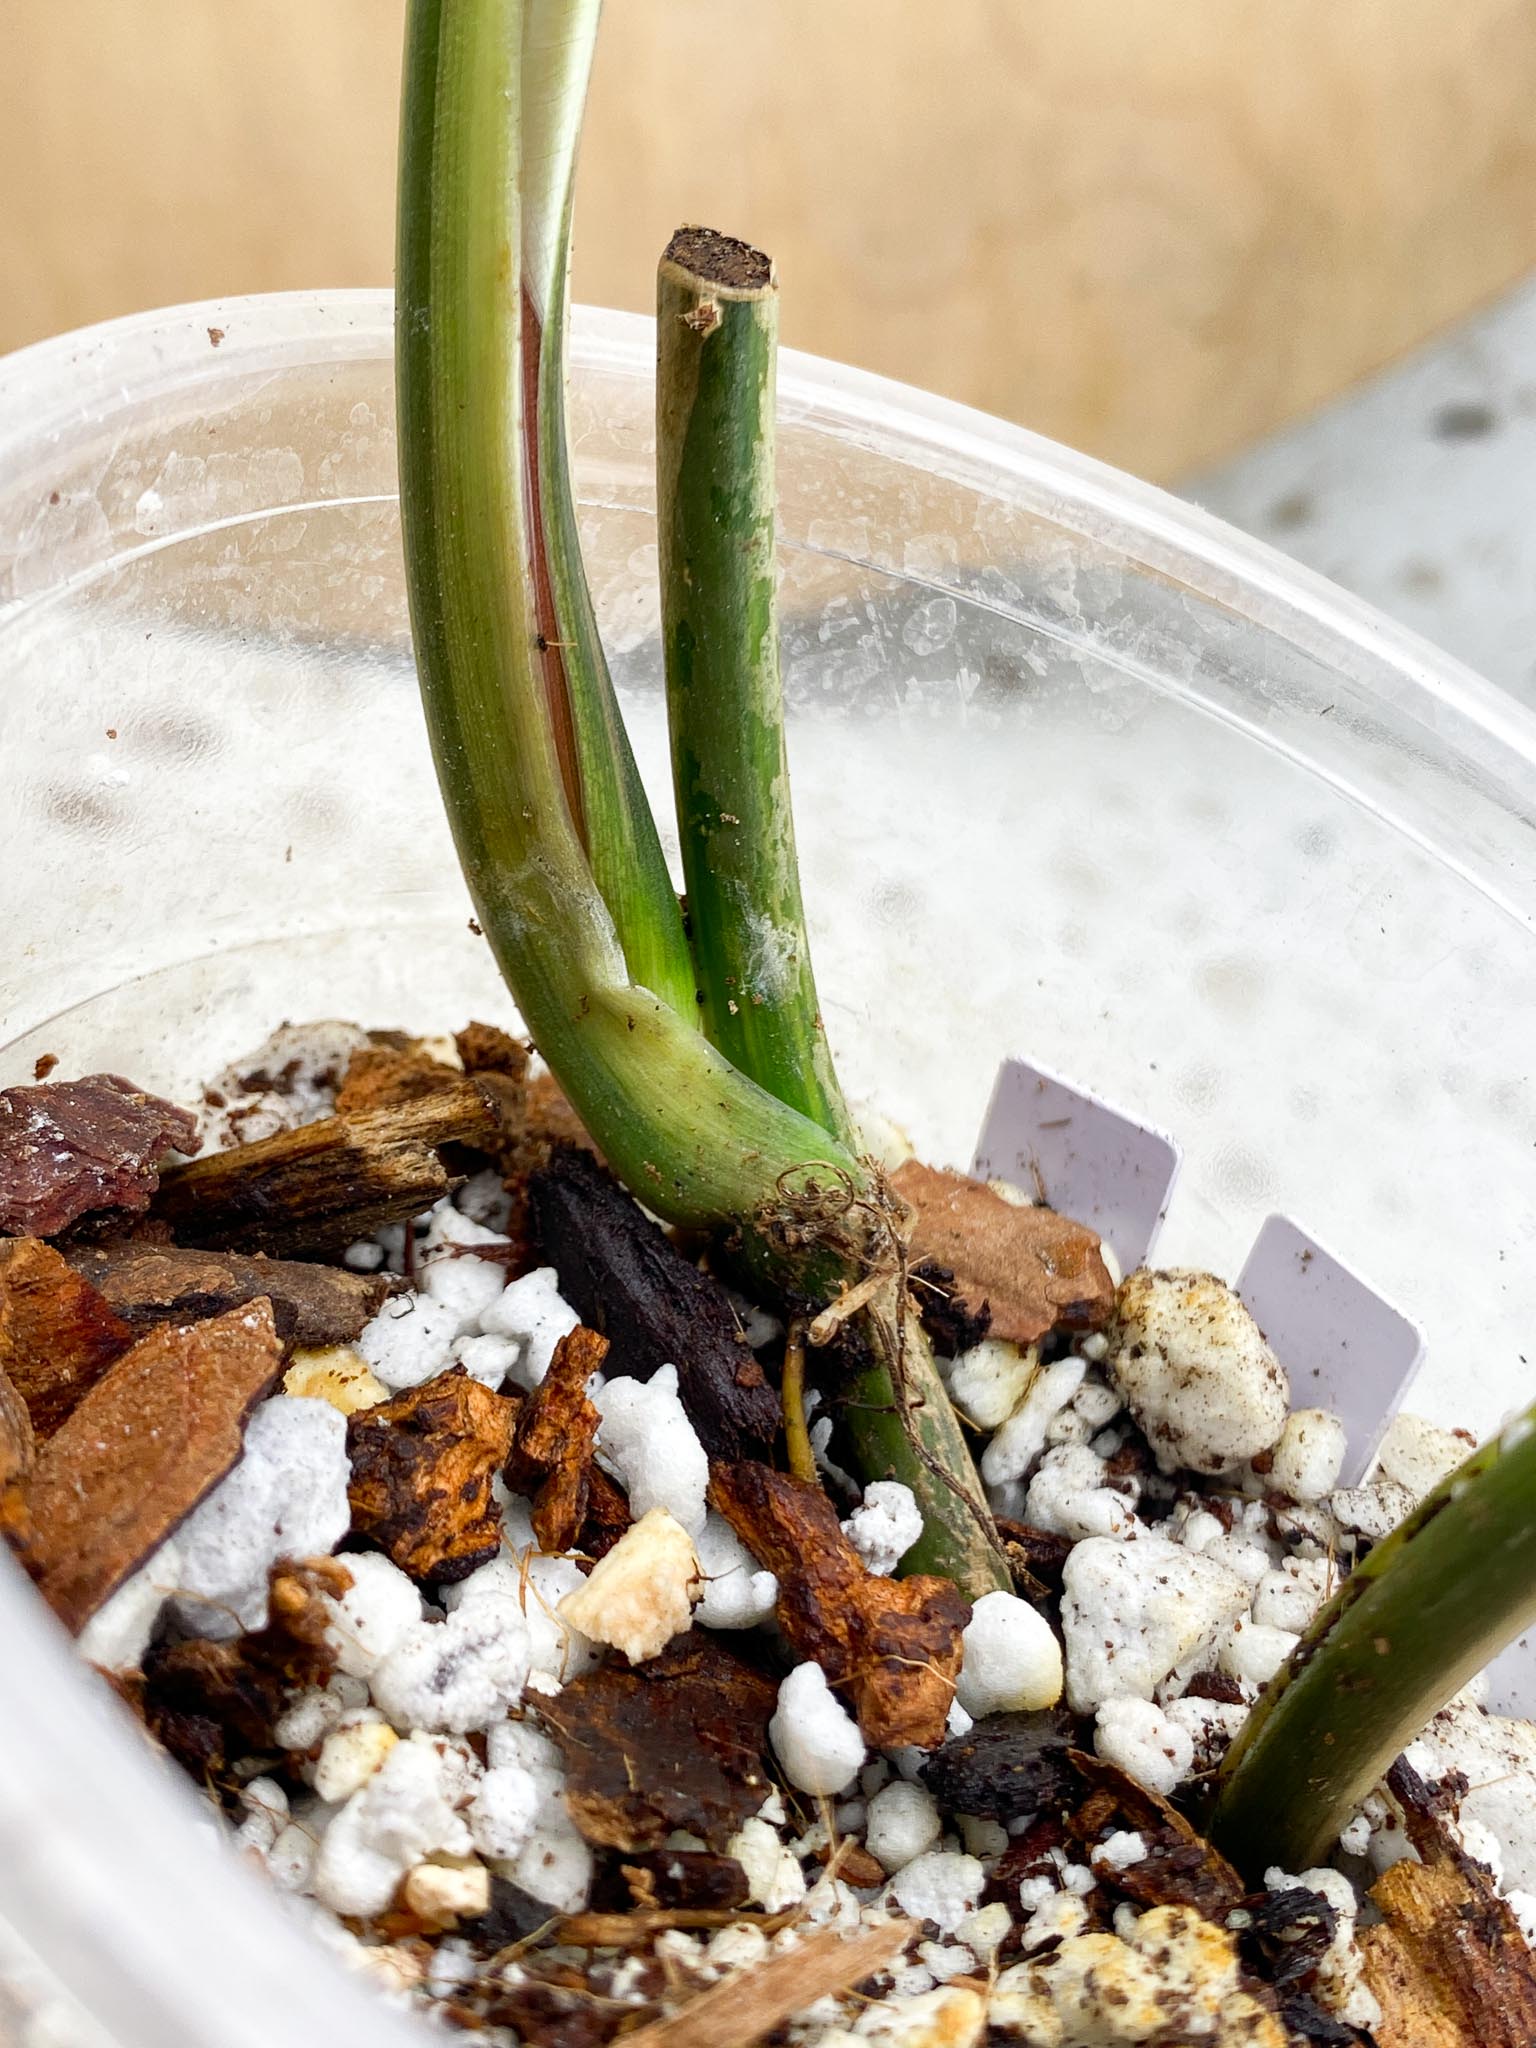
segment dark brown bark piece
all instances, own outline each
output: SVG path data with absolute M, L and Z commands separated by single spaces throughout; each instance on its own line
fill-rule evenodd
M 108 1597 L 189 1514 L 241 1456 L 245 1418 L 274 1384 L 281 1367 L 281 1349 L 269 1305 L 262 1299 L 195 1326 L 162 1325 L 138 1340 L 89 1391 L 40 1452 L 29 1498 L 37 1535 L 30 1563 L 45 1598 L 66 1626 L 76 1633 Z
M 566 1804 L 579 1830 L 591 1842 L 630 1852 L 658 1850 L 675 1829 L 697 1834 L 711 1850 L 723 1851 L 732 1832 L 761 1806 L 771 1787 L 763 1761 L 777 1691 L 770 1680 L 701 1631 L 693 1630 L 671 1643 L 659 1656 L 631 1669 L 613 1664 L 574 1679 L 540 1707 L 561 1748 L 567 1769 Z
M 1055 1809 L 1073 1797 L 1079 1784 L 1068 1753 L 1080 1734 L 1072 1715 L 1058 1710 L 1039 1714 L 1009 1713 L 982 1718 L 966 1735 L 951 1739 L 926 1759 L 919 1773 L 925 1785 L 948 1811 L 1011 1822 L 1048 1808 Z
M 707 1908 L 728 1909 L 745 1907 L 750 1893 L 745 1870 L 737 1858 L 713 1852 L 663 1849 L 621 1867 L 635 1906 L 644 1909 Z
M 451 1190 L 452 1177 L 438 1154 L 446 1145 L 461 1144 L 490 1155 L 502 1140 L 504 1112 L 489 1085 L 457 1077 L 452 1083 L 407 1102 L 346 1117 L 332 1117 L 177 1167 L 165 1175 L 154 1206 L 181 1244 L 292 1256 L 332 1251 L 393 1221 L 422 1212 Z
M 151 1733 L 197 1778 L 222 1769 L 230 1754 L 274 1750 L 273 1729 L 295 1688 L 322 1685 L 335 1667 L 335 1653 L 325 1634 L 331 1614 L 322 1595 L 341 1596 L 353 1583 L 343 1559 L 320 1558 L 306 1561 L 283 1561 L 273 1567 L 269 1589 L 270 1618 L 266 1627 L 223 1643 L 198 1639 L 156 1646 L 146 1654 L 140 1711 Z
M 990 1335 L 1027 1346 L 1056 1329 L 1086 1330 L 1108 1323 L 1114 1309 L 1115 1290 L 1094 1232 L 1041 1206 L 1014 1206 L 981 1181 L 911 1159 L 891 1175 L 893 1187 L 915 1212 L 909 1250 L 915 1263 L 934 1262 L 954 1275 L 953 1301 L 973 1318 L 990 1309 Z
M 626 1495 L 613 1479 L 594 1463 L 588 1475 L 588 1498 L 586 1516 L 574 1548 L 596 1563 L 617 1543 L 633 1521 Z
M 921 1321 L 938 1355 L 951 1358 L 975 1347 L 989 1334 L 992 1321 L 990 1305 L 985 1301 L 972 1308 L 957 1289 L 955 1273 L 935 1260 L 926 1259 L 913 1266 L 908 1274 Z
M 1038 1604 L 1045 1598 L 1059 1596 L 1062 1587 L 1065 1564 L 1072 1546 L 1069 1540 L 1021 1522 L 998 1517 L 996 1526 L 1012 1571 L 1021 1592 Z
M 758 1561 L 779 1578 L 776 1618 L 799 1657 L 816 1661 L 857 1719 L 868 1743 L 878 1748 L 912 1745 L 928 1749 L 943 1741 L 970 1606 L 950 1580 L 921 1575 L 898 1580 L 872 1575 L 841 1529 L 835 1509 L 819 1487 L 749 1460 L 713 1467 L 709 1498 Z
M 1195 1674 L 1185 1689 L 1185 1697 L 1202 1698 L 1223 1704 L 1245 1705 L 1245 1696 L 1241 1681 L 1219 1671 Z
M 36 1455 L 34 1430 L 25 1403 L 0 1364 L 0 1541 L 24 1558 L 33 1546 L 33 1531 L 27 1495 Z
M 0 1090 L 0 1233 L 46 1237 L 60 1232 L 86 1213 L 107 1208 L 136 1212 L 145 1209 L 159 1182 L 158 1165 L 168 1150 L 195 1153 L 200 1143 L 196 1119 L 188 1112 L 138 1088 L 118 1075 L 96 1074 L 74 1081 Z
M 770 1448 L 781 1424 L 779 1401 L 743 1337 L 723 1287 L 685 1258 L 603 1167 L 579 1148 L 560 1147 L 529 1185 L 535 1225 L 542 1254 L 560 1273 L 561 1292 L 587 1325 L 610 1338 L 607 1373 L 647 1380 L 664 1364 L 676 1365 L 682 1403 L 710 1458 L 734 1459 Z
M 1084 1750 L 1069 1751 L 1070 1764 L 1092 1792 L 1086 1804 L 1067 1821 L 1068 1831 L 1087 1849 L 1112 1828 L 1141 1833 L 1146 1846 L 1146 1857 L 1114 1874 L 1114 1888 L 1132 1901 L 1145 1906 L 1170 1905 L 1188 1906 L 1220 1927 L 1241 1903 L 1246 1889 L 1234 1868 L 1173 1806 L 1112 1763 Z
M 1399 1759 L 1388 1776 L 1388 1787 L 1403 1812 L 1409 1838 L 1422 1861 L 1399 1861 L 1377 1880 L 1371 1895 L 1384 1917 L 1360 1936 L 1367 1981 L 1382 2007 L 1382 2024 L 1372 2032 L 1380 2048 L 1527 2048 L 1536 2038 L 1536 1965 L 1514 1914 L 1485 1869 L 1464 1853 L 1451 1837 L 1423 1780 Z
M 494 1872 L 491 1878 L 491 1902 L 488 1912 L 476 1918 L 460 1920 L 459 1932 L 481 1955 L 492 1955 L 547 1926 L 552 1917 L 550 1907 Z
M 504 1476 L 510 1488 L 533 1499 L 532 1524 L 541 1551 L 549 1554 L 575 1549 L 588 1514 L 599 1412 L 586 1393 L 587 1380 L 601 1368 L 609 1348 L 607 1339 L 580 1325 L 559 1340 L 544 1380 L 523 1403 L 518 1413 Z
M 502 1525 L 491 1482 L 508 1457 L 517 1405 L 455 1368 L 349 1418 L 347 1442 L 352 1469 L 349 1490 L 353 1532 L 378 1546 L 403 1571 L 423 1585 L 455 1583 L 500 1554 Z
M 33 1237 L 0 1240 L 0 1363 L 26 1406 L 39 1441 L 52 1436 L 85 1394 L 133 1342 L 136 1333 L 54 1248 Z
M 263 1295 L 271 1302 L 276 1329 L 286 1347 L 350 1344 L 382 1306 L 396 1284 L 389 1274 L 362 1274 L 323 1264 L 134 1242 L 111 1245 L 69 1247 L 68 1264 L 99 1291 L 109 1308 L 137 1331 L 167 1321 L 200 1321 Z
M 1240 1909 L 1248 1922 L 1241 1935 L 1242 1954 L 1252 1974 L 1273 1988 L 1303 2019 L 1310 2019 L 1305 2002 L 1317 1980 L 1318 1970 L 1337 1930 L 1338 1914 L 1325 1896 L 1306 1887 L 1292 1886 L 1282 1891 L 1251 1894 Z M 1352 2031 L 1335 2037 L 1353 2043 Z M 1298 2025 L 1305 2038 L 1314 2038 Z

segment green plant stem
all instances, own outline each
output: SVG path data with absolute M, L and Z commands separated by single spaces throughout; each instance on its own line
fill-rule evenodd
M 1274 1863 L 1296 1873 L 1328 1855 L 1339 1831 L 1402 1749 L 1471 1676 L 1536 1620 L 1536 1408 L 1531 1409 L 1451 1475 L 1350 1573 L 1262 1696 L 1227 1755 L 1211 1820 L 1211 1836 L 1240 1869 L 1256 1877 Z
M 786 1460 L 793 1477 L 816 1484 L 817 1470 L 805 1414 L 805 1329 L 803 1320 L 798 1318 L 791 1322 L 787 1336 L 781 1375 L 781 1397 L 786 1443 Z
M 685 228 L 673 237 L 658 267 L 657 488 L 662 610 L 674 787 L 693 950 L 706 1034 L 737 1067 L 852 1147 L 859 1143 L 834 1072 L 818 1004 L 804 919 L 791 808 L 776 619 L 775 502 L 776 287 L 769 258 L 747 245 L 707 229 Z
M 905 1290 L 895 1286 L 858 1313 L 850 1325 L 850 1339 L 858 1362 L 838 1390 L 860 1477 L 866 1482 L 893 1477 L 911 1486 L 923 1515 L 923 1533 L 901 1562 L 902 1574 L 927 1573 L 952 1578 L 973 1600 L 990 1591 L 1013 1591 L 1013 1577 L 996 1533 L 959 1419 L 941 1380 L 926 1333 Z

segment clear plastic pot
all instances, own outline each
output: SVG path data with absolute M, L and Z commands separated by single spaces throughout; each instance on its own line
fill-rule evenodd
M 1536 1012 L 1536 718 L 1318 579 L 1186 506 L 1011 427 L 868 377 L 788 356 L 782 373 L 783 615 L 799 826 L 830 1034 L 853 1091 L 907 1124 L 926 1152 L 964 1163 L 1000 1056 L 1021 1049 L 1179 1135 L 1188 1157 L 1160 1255 L 1232 1272 L 1267 1212 L 1288 1210 L 1427 1327 L 1432 1356 L 1413 1405 L 1482 1430 L 1529 1387 L 1536 1162 L 1528 1019 Z M 29 1080 L 40 1055 L 181 1093 L 284 1018 L 337 1015 L 428 1030 L 510 1015 L 455 868 L 426 753 L 410 663 L 394 497 L 390 301 L 379 292 L 235 301 L 141 317 L 41 346 L 0 366 L 0 1083 Z M 164 2048 L 389 2041 L 401 2027 L 186 1822 L 194 1813 L 7 1568 L 0 1572 L 0 2036 L 13 2005 L 20 2039 Z M 651 497 L 651 333 L 637 318 L 588 313 L 577 320 L 572 419 L 595 594 L 654 799 L 665 812 Z

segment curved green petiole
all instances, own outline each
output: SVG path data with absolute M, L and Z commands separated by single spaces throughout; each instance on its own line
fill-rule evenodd
M 1257 1877 L 1273 1863 L 1298 1872 L 1328 1856 L 1342 1827 L 1403 1748 L 1462 1685 L 1536 1620 L 1536 1411 L 1533 1407 L 1467 1460 L 1350 1573 L 1254 1708 L 1226 1759 L 1209 1828 L 1213 1839 L 1242 1870 Z

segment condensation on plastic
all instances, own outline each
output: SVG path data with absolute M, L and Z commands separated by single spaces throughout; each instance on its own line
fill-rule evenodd
M 826 1018 L 846 1076 L 938 1158 L 965 1159 L 1001 1057 L 1018 1051 L 1178 1138 L 1186 1158 L 1158 1253 L 1234 1274 L 1266 1213 L 1295 1214 L 1426 1329 L 1431 1354 L 1414 1405 L 1483 1431 L 1529 1386 L 1536 1154 L 1527 1021 L 1536 1009 L 1536 720 L 1330 586 L 1188 507 L 1016 429 L 874 379 L 789 355 L 782 376 L 783 625 L 800 832 Z M 29 350 L 0 366 L 0 1081 L 26 1080 L 41 1053 L 183 1092 L 282 1018 L 337 1014 L 430 1030 L 509 1013 L 470 915 L 436 802 L 409 662 L 396 517 L 388 296 L 344 293 L 217 304 L 138 318 Z M 193 1823 L 194 1799 L 163 1775 L 8 1569 L 0 1578 L 0 2011 L 23 2040 L 149 2048 L 386 2045 L 406 2024 L 345 1976 Z M 596 601 L 653 796 L 667 803 L 656 640 L 649 325 L 588 313 L 578 318 L 571 413 Z

